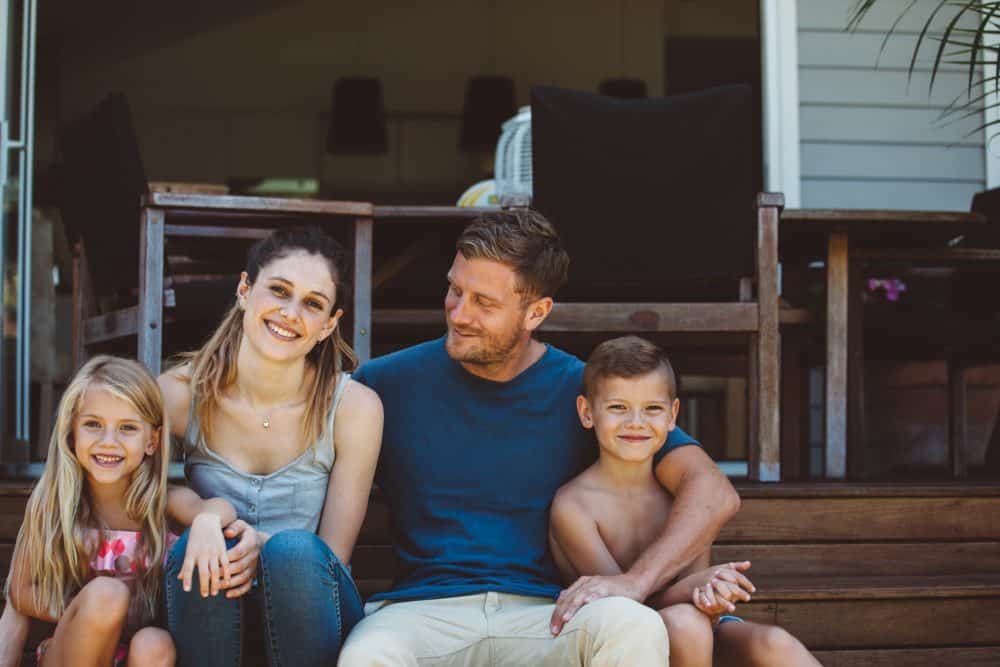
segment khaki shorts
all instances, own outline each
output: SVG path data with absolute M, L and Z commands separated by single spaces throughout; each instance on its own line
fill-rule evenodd
M 618 597 L 601 599 L 584 606 L 555 638 L 550 634 L 549 623 L 555 605 L 551 599 L 490 592 L 451 598 L 398 602 L 379 601 L 365 605 L 366 617 L 350 632 L 337 663 L 342 667 L 470 665 L 500 666 L 555 665 L 591 665 L 598 667 L 616 665 L 665 667 L 668 663 L 669 650 L 665 626 L 657 612 L 629 599 Z

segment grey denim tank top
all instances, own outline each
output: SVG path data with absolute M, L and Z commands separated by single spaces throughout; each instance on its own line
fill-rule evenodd
M 330 409 L 325 429 L 314 444 L 293 461 L 270 474 L 260 475 L 243 472 L 207 446 L 192 402 L 183 444 L 185 459 L 185 476 L 191 488 L 203 498 L 221 497 L 231 502 L 239 517 L 257 529 L 273 535 L 281 530 L 300 529 L 316 532 L 324 505 L 329 479 L 335 457 L 333 437 L 336 410 L 350 375 L 341 373 Z

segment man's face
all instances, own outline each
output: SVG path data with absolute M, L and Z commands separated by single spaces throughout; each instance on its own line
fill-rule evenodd
M 445 301 L 446 318 L 448 330 L 446 348 L 449 356 L 462 363 L 477 365 L 494 365 L 507 361 L 518 344 L 531 338 L 525 323 L 528 308 L 517 289 L 517 277 L 513 269 L 502 263 L 486 259 L 466 259 L 461 253 L 457 253 L 448 275 L 449 286 Z

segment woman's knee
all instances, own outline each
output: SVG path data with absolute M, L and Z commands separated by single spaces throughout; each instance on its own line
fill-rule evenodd
M 74 600 L 77 616 L 93 627 L 97 631 L 120 627 L 124 622 L 128 612 L 131 596 L 128 586 L 123 582 L 114 578 L 101 576 L 97 577 L 86 584 L 77 595 Z
M 129 645 L 129 664 L 154 667 L 172 667 L 176 660 L 176 649 L 169 633 L 159 628 L 147 627 L 137 632 L 133 637 Z
M 336 558 L 325 542 L 314 533 L 304 530 L 293 529 L 279 532 L 270 537 L 261 550 L 261 560 L 277 562 L 284 561 L 289 559 L 300 560 Z
M 667 629 L 668 636 L 673 646 L 683 645 L 688 646 L 696 644 L 700 646 L 711 646 L 714 640 L 711 619 L 691 604 L 684 603 L 672 605 L 663 609 L 659 613 Z

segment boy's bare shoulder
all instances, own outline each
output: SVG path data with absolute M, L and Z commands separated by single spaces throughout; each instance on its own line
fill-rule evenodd
M 602 490 L 591 467 L 559 488 L 553 501 L 553 509 L 585 511 L 597 501 L 596 497 L 600 495 Z

